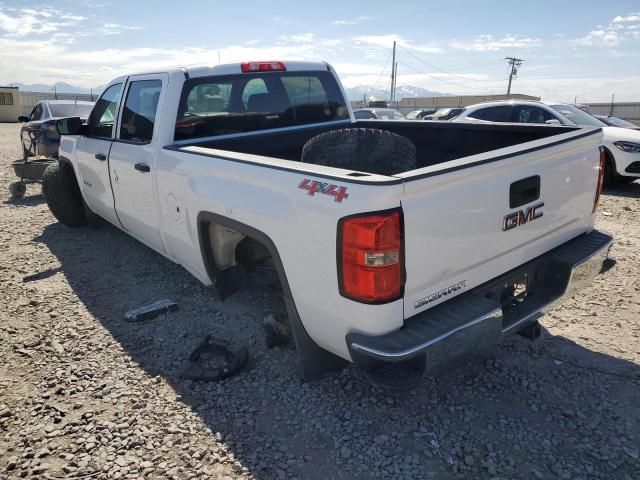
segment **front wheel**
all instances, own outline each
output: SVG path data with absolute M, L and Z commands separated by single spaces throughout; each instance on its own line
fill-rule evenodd
M 87 225 L 87 218 L 80 190 L 74 172 L 73 167 L 64 161 L 53 162 L 45 169 L 42 179 L 42 191 L 51 212 L 60 223 L 70 227 L 77 227 Z
M 20 198 L 24 196 L 26 192 L 26 184 L 22 181 L 18 181 L 10 184 L 9 187 L 10 194 L 11 194 L 13 198 Z

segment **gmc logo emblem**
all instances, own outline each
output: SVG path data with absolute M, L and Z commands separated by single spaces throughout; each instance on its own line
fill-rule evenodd
M 502 229 L 503 231 L 507 231 L 537 219 L 543 216 L 543 212 L 538 210 L 544 206 L 544 202 L 540 202 L 540 203 L 519 211 L 509 214 L 504 217 Z

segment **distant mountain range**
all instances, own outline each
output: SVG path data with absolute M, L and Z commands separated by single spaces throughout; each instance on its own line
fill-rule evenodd
M 10 86 L 17 86 L 21 91 L 42 92 L 53 92 L 55 85 L 55 90 L 59 93 L 65 93 L 100 94 L 104 87 L 104 85 L 98 86 L 92 89 L 79 87 L 63 82 L 58 82 L 54 84 L 27 84 L 16 82 Z M 360 85 L 345 89 L 349 100 L 355 101 L 364 99 L 365 94 L 368 99 L 372 96 L 380 97 L 384 99 L 389 99 L 389 88 L 376 87 L 369 85 Z M 420 97 L 428 97 L 446 95 L 446 93 L 436 92 L 420 87 L 409 85 L 399 85 L 396 90 L 396 96 L 398 99 Z
M 374 87 L 370 85 L 359 85 L 355 87 L 345 88 L 349 100 L 353 101 L 362 100 L 366 96 L 367 99 L 373 96 L 379 97 L 388 100 L 390 95 L 389 88 Z M 399 85 L 396 90 L 396 99 L 420 97 L 429 97 L 447 95 L 446 93 L 436 92 L 420 87 L 408 85 Z
M 19 82 L 11 83 L 11 86 L 18 87 L 21 91 L 40 92 L 54 92 L 54 86 L 57 93 L 67 93 L 90 94 L 88 93 L 98 94 L 103 90 L 104 86 L 99 86 L 92 89 L 74 86 L 64 82 L 59 82 L 50 85 L 42 84 L 24 84 Z

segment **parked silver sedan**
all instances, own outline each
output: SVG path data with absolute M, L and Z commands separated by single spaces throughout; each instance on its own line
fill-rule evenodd
M 355 118 L 361 120 L 371 119 L 394 120 L 407 120 L 407 118 L 401 113 L 396 110 L 388 108 L 362 108 L 364 109 L 355 110 L 354 113 Z

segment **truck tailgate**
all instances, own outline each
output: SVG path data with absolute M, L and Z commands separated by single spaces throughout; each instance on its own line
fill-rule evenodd
M 404 317 L 408 318 L 500 275 L 592 229 L 594 198 L 597 186 L 601 133 L 597 128 L 571 132 L 446 163 L 405 174 L 405 187 L 401 203 L 404 215 L 406 279 L 404 299 Z M 539 183 L 539 197 L 535 190 Z

